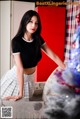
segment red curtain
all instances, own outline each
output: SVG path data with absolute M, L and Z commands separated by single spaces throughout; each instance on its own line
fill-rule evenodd
M 44 6 L 40 6 L 36 8 L 36 10 L 39 14 L 41 19 L 42 28 L 42 32 L 41 34 L 47 44 L 64 62 L 64 53 L 65 37 L 65 22 L 66 18 L 65 20 L 66 14 L 66 8 L 64 7 Z M 42 82 L 46 81 L 49 76 L 53 70 L 57 67 L 56 63 L 51 60 L 47 55 L 42 52 L 43 56 L 37 67 L 37 76 L 36 81 L 38 82 Z

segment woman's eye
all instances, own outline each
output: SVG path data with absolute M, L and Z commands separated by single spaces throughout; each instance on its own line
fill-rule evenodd
M 29 22 L 34 23 L 32 21 Z
M 32 23 L 36 25 L 38 25 L 38 22 L 35 22 L 35 23 L 32 21 L 29 22 Z
M 38 23 L 34 23 L 37 25 L 38 25 Z

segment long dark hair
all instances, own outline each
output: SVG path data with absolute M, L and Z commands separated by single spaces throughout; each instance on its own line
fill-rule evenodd
M 33 36 L 38 35 L 39 36 L 41 32 L 41 23 L 39 15 L 36 11 L 30 10 L 26 12 L 23 16 L 21 20 L 19 28 L 17 34 L 16 33 L 15 37 L 21 36 L 22 37 L 26 31 L 26 26 L 30 21 L 33 16 L 36 16 L 38 20 L 38 27 L 35 33 L 33 33 Z

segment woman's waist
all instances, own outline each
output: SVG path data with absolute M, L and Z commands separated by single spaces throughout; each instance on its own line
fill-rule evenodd
M 33 68 L 25 68 L 24 70 L 24 74 L 25 74 L 29 75 L 34 73 L 36 69 L 36 67 L 31 67 Z
M 33 74 L 36 70 L 36 65 L 35 67 L 29 68 L 24 68 L 24 74 L 29 75 Z M 15 64 L 11 69 L 11 71 L 16 72 L 16 68 L 17 68 Z

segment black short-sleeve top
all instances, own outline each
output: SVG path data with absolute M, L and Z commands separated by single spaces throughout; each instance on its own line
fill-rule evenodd
M 15 54 L 20 53 L 21 58 L 22 62 L 24 68 L 28 68 L 35 67 L 42 57 L 41 49 L 42 45 L 44 45 L 45 42 L 43 38 L 41 36 L 38 38 L 36 38 L 31 41 L 33 42 L 28 42 L 23 39 L 25 38 L 20 37 L 14 38 L 12 41 L 12 53 Z

